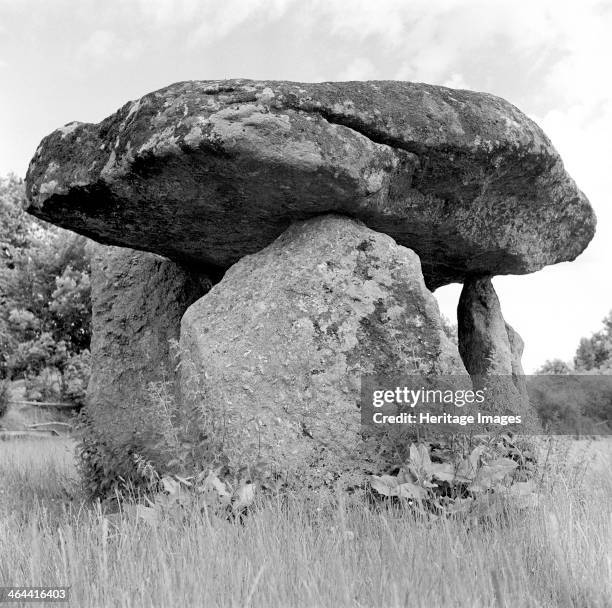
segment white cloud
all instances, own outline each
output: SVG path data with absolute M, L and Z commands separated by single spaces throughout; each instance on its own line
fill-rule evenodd
M 8 66 L 8 63 L 4 60 L 0 59 L 0 69 L 4 68 Z
M 113 32 L 106 30 L 96 30 L 79 49 L 80 54 L 90 59 L 99 60 L 104 59 L 113 52 L 113 46 L 116 41 L 116 37 Z
M 229 35 L 235 29 L 246 24 L 253 28 L 259 27 L 279 20 L 283 15 L 293 0 L 246 0 L 225 0 L 223 10 L 219 10 L 216 4 L 208 5 L 208 10 L 200 15 L 200 23 L 188 40 L 193 45 L 210 44 Z
M 320 0 L 306 4 L 309 9 L 323 15 L 322 21 L 326 22 L 329 18 L 329 26 L 333 35 L 362 40 L 369 36 L 378 36 L 383 35 L 387 45 L 399 44 L 406 29 L 406 13 L 412 13 L 407 9 L 410 3 L 399 0 L 380 0 L 376 2 L 370 2 L 366 0 L 334 0 L 327 2 Z
M 603 58 L 612 56 L 612 38 L 607 33 L 612 27 L 611 12 L 602 14 L 602 3 L 597 0 L 588 0 L 578 3 L 543 0 L 521 3 L 514 0 L 438 0 L 377 0 L 314 0 L 304 5 L 303 12 L 317 15 L 312 27 L 325 27 L 333 36 L 345 42 L 373 38 L 378 49 L 384 48 L 402 60 L 395 77 L 441 84 L 449 81 L 466 62 L 479 63 L 481 70 L 500 62 L 505 57 L 513 57 L 518 74 L 499 74 L 498 79 L 532 74 L 552 63 L 552 70 L 545 84 L 550 94 L 554 85 L 555 92 L 567 97 L 567 73 L 573 73 L 576 84 L 580 85 L 574 93 L 600 87 Z M 598 62 L 592 59 L 598 56 L 602 59 Z M 492 52 L 502 57 L 489 56 Z
M 451 88 L 460 89 L 469 89 L 471 88 L 464 78 L 463 74 L 454 72 L 456 73 L 451 74 L 450 78 L 443 83 L 442 84 L 447 87 Z
M 79 48 L 76 55 L 83 60 L 98 67 L 104 65 L 113 60 L 131 60 L 140 55 L 143 49 L 142 41 L 136 40 L 125 40 L 121 39 L 112 31 L 100 29 L 93 32 L 90 36 Z
M 134 0 L 134 5 L 144 19 L 153 27 L 159 30 L 187 27 L 186 40 L 189 45 L 211 44 L 228 35 L 236 28 L 248 22 L 256 25 L 278 20 L 295 0 L 226 0 L 222 3 L 215 0 Z
M 357 57 L 341 72 L 338 75 L 337 79 L 340 81 L 352 81 L 372 79 L 376 73 L 376 70 L 372 62 L 368 59 L 364 57 Z
M 198 8 L 208 3 L 196 0 L 135 0 L 134 4 L 143 15 L 157 25 L 163 27 L 170 26 L 174 24 L 191 21 L 197 16 Z
M 612 38 L 606 35 L 611 26 L 610 13 L 602 14 L 600 0 L 588 0 L 578 3 L 543 0 L 521 3 L 511 0 L 416 0 L 251 0 L 151 0 L 109 0 L 107 12 L 119 14 L 127 22 L 142 23 L 142 31 L 166 38 L 179 37 L 182 43 L 191 47 L 208 46 L 230 36 L 237 28 L 247 26 L 254 29 L 277 22 L 288 13 L 297 18 L 291 24 L 303 34 L 307 30 L 312 36 L 329 37 L 325 42 L 332 52 L 341 45 L 353 45 L 370 40 L 378 52 L 382 50 L 395 56 L 400 67 L 392 74 L 383 68 L 385 76 L 442 84 L 450 82 L 459 73 L 471 84 L 474 79 L 460 65 L 480 59 L 481 69 L 499 62 L 500 58 L 486 55 L 492 53 L 517 57 L 517 69 L 532 73 L 553 63 L 546 85 L 547 91 L 533 94 L 549 94 L 551 89 L 566 86 L 567 71 L 571 71 L 583 90 L 590 90 L 597 79 L 597 66 L 591 61 L 597 50 L 603 58 L 612 56 Z M 145 47 L 154 43 L 144 34 L 140 36 Z M 367 58 L 380 70 L 380 66 L 363 52 L 356 56 Z M 103 47 L 104 39 L 91 41 Z M 597 49 L 602 40 L 605 48 Z

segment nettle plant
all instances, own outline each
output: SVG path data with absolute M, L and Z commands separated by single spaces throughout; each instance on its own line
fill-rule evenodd
M 521 509 L 537 504 L 537 486 L 535 482 L 536 458 L 532 447 L 525 441 L 521 442 L 508 433 L 499 435 L 455 436 L 435 441 L 415 443 L 411 445 L 407 461 L 392 475 L 369 475 L 369 482 L 374 496 L 406 504 L 420 513 L 436 516 L 469 515 L 493 515 L 496 510 L 512 505 Z

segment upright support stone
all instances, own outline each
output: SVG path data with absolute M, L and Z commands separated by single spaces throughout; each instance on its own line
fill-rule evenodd
M 524 348 L 524 342 L 518 333 L 510 324 L 506 323 L 506 329 L 508 336 L 510 346 L 512 374 L 513 380 L 518 389 L 521 394 L 526 395 L 527 391 L 526 383 L 523 369 L 521 361 Z
M 268 247 L 232 266 L 219 284 L 187 310 L 181 328 L 182 385 L 198 381 L 205 398 L 201 404 L 212 429 L 207 435 L 218 440 L 218 448 L 236 468 L 260 459 L 298 485 L 322 484 L 337 474 L 362 479 L 364 462 L 374 470 L 397 463 L 399 449 L 385 451 L 378 442 L 369 452 L 363 444 L 360 414 L 360 386 L 363 375 L 394 377 L 421 374 L 466 374 L 456 348 L 444 334 L 437 303 L 425 285 L 418 256 L 389 237 L 344 216 L 324 216 L 295 224 Z
M 491 391 L 486 403 L 495 413 L 518 414 L 524 417 L 525 429 L 533 430 L 536 420 L 535 414 L 530 408 L 521 361 L 523 342 L 518 333 L 504 320 L 498 298 L 491 281 L 490 277 L 467 279 L 464 283 L 458 306 L 458 328 L 459 352 L 466 368 L 479 388 L 485 386 Z
M 94 244 L 92 255 L 92 371 L 88 389 L 86 412 L 97 440 L 109 450 L 121 450 L 134 441 L 147 426 L 147 390 L 149 383 L 164 380 L 175 381 L 175 367 L 170 350 L 170 340 L 179 338 L 181 318 L 187 307 L 209 290 L 212 282 L 205 276 L 192 273 L 173 262 L 157 255 L 128 249 Z

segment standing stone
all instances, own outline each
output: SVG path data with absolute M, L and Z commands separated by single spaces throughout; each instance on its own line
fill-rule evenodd
M 456 348 L 444 334 L 436 301 L 425 286 L 419 259 L 413 251 L 396 244 L 391 237 L 373 231 L 358 221 L 338 216 L 324 216 L 295 224 L 264 250 L 246 257 L 229 269 L 222 281 L 186 311 L 181 325 L 182 391 L 193 394 L 195 384 L 205 396 L 202 407 L 220 451 L 236 466 L 251 464 L 260 458 L 302 485 L 321 483 L 329 474 L 343 470 L 358 473 L 361 464 L 376 457 L 365 453 L 360 435 L 360 380 L 365 373 L 386 376 L 465 372 Z
M 504 320 L 498 298 L 491 281 L 490 277 L 467 279 L 463 286 L 458 306 L 458 326 L 459 352 L 467 370 L 478 387 L 485 386 L 490 392 L 486 404 L 494 413 L 519 414 L 525 417 L 527 430 L 535 424 L 535 414 L 531 411 L 521 361 L 523 342 L 519 334 Z
M 459 351 L 468 372 L 472 375 L 512 375 L 513 358 L 508 329 L 509 327 L 503 318 L 498 298 L 489 276 L 488 278 L 467 279 L 464 283 L 458 306 L 458 325 Z M 519 336 L 513 331 L 514 335 Z
M 524 348 L 524 342 L 518 333 L 510 324 L 506 323 L 506 328 L 510 345 L 512 374 L 513 380 L 519 391 L 523 396 L 527 395 L 527 386 L 521 361 Z
M 92 371 L 88 389 L 86 411 L 98 440 L 110 451 L 116 450 L 118 455 L 124 454 L 127 446 L 138 449 L 139 436 L 149 427 L 148 383 L 163 381 L 173 382 L 175 378 L 175 365 L 170 349 L 170 340 L 179 338 L 181 318 L 188 306 L 204 294 L 210 287 L 210 280 L 187 271 L 173 262 L 156 255 L 124 248 L 103 246 L 95 244 L 92 258 Z

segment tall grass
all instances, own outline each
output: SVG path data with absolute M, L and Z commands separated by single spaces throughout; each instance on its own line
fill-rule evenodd
M 396 508 L 352 502 L 339 495 L 335 505 L 316 504 L 295 496 L 287 501 L 269 500 L 259 505 L 243 523 L 226 521 L 197 510 L 165 514 L 155 526 L 137 517 L 132 509 L 110 515 L 99 505 L 84 504 L 66 480 L 73 476 L 73 468 L 62 443 L 49 439 L 44 460 L 40 443 L 0 444 L 0 585 L 71 585 L 72 606 L 255 606 L 265 608 L 298 606 L 523 607 L 553 607 L 607 608 L 612 605 L 612 481 L 606 468 L 586 479 L 573 468 L 558 469 L 538 507 L 525 512 L 511 512 L 504 521 L 427 521 Z

